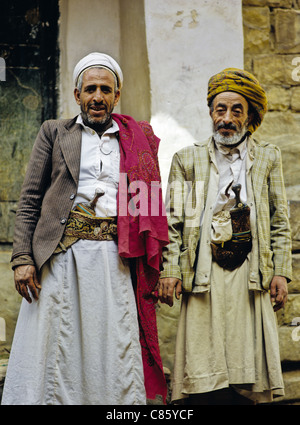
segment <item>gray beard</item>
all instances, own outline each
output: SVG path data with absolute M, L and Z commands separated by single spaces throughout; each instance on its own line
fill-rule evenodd
M 110 114 L 106 113 L 102 119 L 96 119 L 92 118 L 89 114 L 81 110 L 83 121 L 87 126 L 93 127 L 102 126 L 107 123 L 110 119 Z
M 216 143 L 224 146 L 228 146 L 229 147 L 234 145 L 238 145 L 239 143 L 245 135 L 247 131 L 247 127 L 245 125 L 241 130 L 237 132 L 232 136 L 227 136 L 227 137 L 220 134 L 219 131 L 215 131 L 213 128 L 213 137 Z
M 97 132 L 103 132 L 103 127 L 110 123 L 111 121 L 111 114 L 113 111 L 114 107 L 112 106 L 110 110 L 106 110 L 105 114 L 101 119 L 97 118 L 93 118 L 89 113 L 83 110 L 82 105 L 81 106 L 81 113 L 84 124 L 92 128 Z M 101 104 L 100 102 L 99 105 Z

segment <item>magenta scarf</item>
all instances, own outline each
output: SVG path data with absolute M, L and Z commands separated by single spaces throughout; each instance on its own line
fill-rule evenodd
M 157 299 L 152 293 L 158 280 L 161 262 L 162 247 L 169 243 L 167 219 L 162 198 L 161 183 L 157 154 L 160 140 L 154 135 L 151 125 L 145 121 L 137 122 L 129 116 L 116 114 L 112 114 L 112 118 L 116 121 L 119 127 L 120 161 L 120 178 L 117 202 L 118 206 L 118 244 L 119 256 L 127 258 L 136 258 L 136 269 L 137 281 L 136 296 L 140 330 L 140 340 L 142 351 L 146 393 L 148 399 L 155 399 L 156 395 L 161 395 L 165 403 L 167 390 L 159 348 L 157 330 L 155 306 Z

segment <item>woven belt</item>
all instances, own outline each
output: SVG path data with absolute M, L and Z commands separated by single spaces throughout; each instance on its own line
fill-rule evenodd
M 66 236 L 70 236 L 75 237 L 82 239 L 97 240 L 114 240 L 117 234 L 117 221 L 115 217 L 94 217 L 75 211 L 71 211 L 70 215 L 68 219 L 64 233 Z
M 64 232 L 63 237 L 58 246 L 54 252 L 55 254 L 66 250 L 79 239 L 103 241 L 111 241 L 117 239 L 117 217 L 98 217 L 92 216 L 72 210 L 68 219 Z

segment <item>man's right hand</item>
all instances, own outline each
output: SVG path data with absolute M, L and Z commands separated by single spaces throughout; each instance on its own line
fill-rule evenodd
M 35 266 L 29 265 L 20 265 L 15 268 L 14 272 L 15 286 L 20 295 L 26 299 L 30 304 L 32 301 L 28 289 L 29 289 L 34 299 L 38 301 L 39 295 L 39 290 L 42 288 L 38 280 Z
M 170 307 L 173 306 L 173 299 L 174 289 L 175 291 L 175 296 L 178 300 L 182 292 L 182 281 L 176 278 L 161 278 L 158 283 L 157 285 L 158 297 L 161 302 L 164 303 L 168 304 Z

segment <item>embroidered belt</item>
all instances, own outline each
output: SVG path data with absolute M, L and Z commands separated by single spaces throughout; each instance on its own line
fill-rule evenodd
M 93 240 L 102 241 L 107 240 L 111 241 L 117 239 L 117 217 L 98 217 L 92 216 L 72 210 L 69 216 L 62 239 L 54 252 L 54 254 L 64 251 L 79 239 Z

